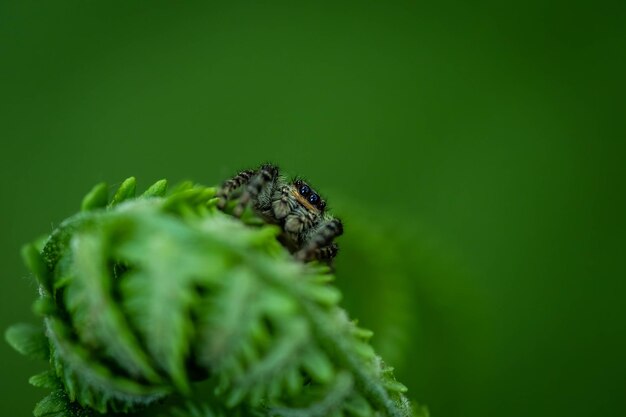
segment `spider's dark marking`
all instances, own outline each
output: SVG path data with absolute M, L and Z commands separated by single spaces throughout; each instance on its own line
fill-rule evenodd
M 259 169 L 243 171 L 223 184 L 218 194 L 220 200 L 218 206 L 223 209 L 229 199 L 238 198 L 238 202 L 232 214 L 239 217 L 247 205 L 251 205 L 256 212 L 269 223 L 280 225 L 283 231 L 279 239 L 298 259 L 303 261 L 318 260 L 329 262 L 335 257 L 338 251 L 338 245 L 332 241 L 343 233 L 343 226 L 340 220 L 334 217 L 326 211 L 326 201 L 303 180 L 298 178 L 291 181 L 280 175 L 278 167 L 270 164 L 264 164 Z

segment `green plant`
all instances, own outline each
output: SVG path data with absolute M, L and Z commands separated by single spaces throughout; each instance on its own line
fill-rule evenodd
M 407 389 L 393 378 L 392 372 L 373 351 L 367 341 L 372 333 L 356 326 L 338 305 L 340 294 L 329 282 L 334 278 L 324 266 L 297 263 L 276 239 L 278 228 L 262 224 L 250 211 L 239 220 L 216 209 L 215 189 L 186 183 L 166 194 L 166 181 L 158 181 L 139 197 L 135 197 L 135 178 L 128 178 L 109 201 L 106 184 L 97 185 L 83 200 L 81 212 L 63 222 L 48 238 L 24 247 L 24 259 L 38 280 L 40 293 L 33 310 L 43 318 L 43 326 L 17 325 L 7 331 L 6 338 L 20 353 L 49 360 L 51 369 L 30 379 L 31 384 L 52 390 L 35 408 L 34 415 L 63 417 L 121 413 L 139 415 L 186 416 L 254 415 L 259 416 L 403 416 L 427 414 L 424 409 L 410 404 L 403 394 Z

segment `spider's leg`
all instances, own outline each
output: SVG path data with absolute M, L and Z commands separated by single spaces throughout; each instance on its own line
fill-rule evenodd
M 335 242 L 331 244 L 317 249 L 313 253 L 313 259 L 320 261 L 330 262 L 337 255 L 339 248 Z
M 290 195 L 289 188 L 288 186 L 283 186 L 278 192 L 274 194 L 271 202 L 271 206 L 268 210 L 269 214 L 273 215 L 274 219 L 281 220 L 288 216 L 293 210 L 296 205 L 295 198 Z
M 315 217 L 311 214 L 307 212 L 303 211 L 295 211 L 286 216 L 284 222 L 284 230 L 297 240 L 299 235 L 300 236 L 304 235 L 308 230 L 312 229 L 316 225 L 316 221 Z
M 237 205 L 232 213 L 238 217 L 242 214 L 245 208 L 250 201 L 256 199 L 263 189 L 273 186 L 278 175 L 279 169 L 275 165 L 267 164 L 261 167 L 256 174 L 249 179 L 244 191 L 239 200 Z
M 305 261 L 311 259 L 316 250 L 326 247 L 337 237 L 343 233 L 343 226 L 340 220 L 336 219 L 331 219 L 320 224 L 309 236 L 307 240 L 299 251 L 295 255 L 297 259 Z
M 218 206 L 221 209 L 223 209 L 232 193 L 241 186 L 249 182 L 252 177 L 256 174 L 256 170 L 246 170 L 241 172 L 232 178 L 224 182 L 217 194 L 218 199 L 219 197 Z

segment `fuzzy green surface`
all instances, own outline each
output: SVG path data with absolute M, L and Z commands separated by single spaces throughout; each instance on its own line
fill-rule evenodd
M 17 351 L 29 356 L 49 358 L 50 369 L 30 379 L 32 384 L 52 391 L 35 408 L 34 415 L 64 417 L 124 413 L 159 413 L 164 416 L 258 415 L 303 417 L 314 416 L 426 416 L 427 410 L 411 404 L 404 394 L 407 388 L 393 378 L 392 371 L 367 343 L 372 333 L 358 327 L 338 305 L 342 294 L 331 284 L 333 277 L 325 266 L 298 263 L 277 241 L 278 227 L 261 224 L 250 211 L 239 220 L 216 209 L 215 189 L 186 183 L 166 194 L 166 181 L 158 181 L 139 197 L 135 197 L 136 182 L 132 177 L 123 182 L 110 200 L 105 185 L 99 184 L 83 199 L 81 212 L 61 223 L 43 243 L 27 245 L 22 255 L 39 282 L 39 295 L 34 309 L 43 319 L 43 326 L 16 325 L 7 331 L 6 338 Z

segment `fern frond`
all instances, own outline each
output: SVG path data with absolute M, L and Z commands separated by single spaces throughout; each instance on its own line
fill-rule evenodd
M 197 403 L 165 412 L 173 416 L 214 417 L 225 415 L 306 417 L 323 416 L 418 416 L 404 395 L 406 391 L 368 344 L 371 332 L 357 327 L 339 306 L 341 294 L 330 282 L 334 279 L 326 267 L 296 262 L 277 240 L 278 228 L 261 223 L 248 212 L 241 221 L 216 210 L 215 189 L 184 182 L 166 195 L 167 183 L 162 179 L 137 198 L 135 178 L 125 180 L 109 202 L 107 185 L 99 184 L 83 199 L 80 213 L 62 223 L 47 240 L 41 251 L 36 245 L 27 246 L 22 254 L 41 285 L 35 311 L 43 316 L 45 330 L 29 327 L 14 327 L 7 332 L 7 339 L 19 352 L 50 358 L 51 370 L 30 379 L 32 384 L 53 390 L 51 394 L 36 406 L 35 415 L 66 416 L 87 416 L 93 413 L 135 413 L 168 396 L 191 398 L 197 381 L 206 380 L 211 388 Z

